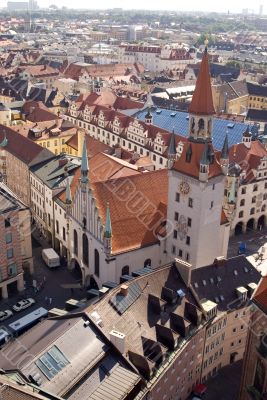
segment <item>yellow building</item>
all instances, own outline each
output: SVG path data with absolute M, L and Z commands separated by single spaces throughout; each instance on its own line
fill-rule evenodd
M 247 90 L 247 83 L 243 81 L 235 81 L 217 85 L 213 85 L 212 88 L 213 101 L 215 109 L 217 113 L 225 112 L 231 114 L 243 114 L 248 108 L 248 100 L 249 98 Z
M 267 86 L 251 83 L 248 82 L 247 85 L 248 89 L 249 97 L 248 105 L 250 109 L 265 110 L 267 110 Z
M 27 137 L 44 148 L 48 149 L 50 151 L 56 155 L 64 153 L 74 156 L 80 157 L 82 153 L 82 145 L 84 138 L 84 130 L 73 126 L 67 121 L 60 119 L 53 121 L 48 121 L 36 123 L 28 122 L 23 125 L 17 126 L 12 126 L 12 129 Z

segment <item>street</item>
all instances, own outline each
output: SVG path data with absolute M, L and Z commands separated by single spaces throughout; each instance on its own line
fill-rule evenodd
M 70 289 L 71 286 L 76 286 L 79 282 L 67 268 L 62 266 L 54 269 L 49 269 L 44 262 L 41 256 L 42 248 L 45 247 L 50 247 L 44 240 L 37 235 L 35 233 L 32 239 L 33 251 L 34 275 L 32 276 L 26 273 L 24 274 L 25 290 L 19 293 L 18 292 L 6 299 L 2 299 L 0 302 L 0 310 L 2 311 L 8 309 L 12 310 L 12 306 L 21 299 L 31 297 L 35 299 L 36 303 L 32 306 L 20 312 L 16 313 L 10 318 L 0 323 L 0 328 L 6 326 L 41 306 L 49 310 L 55 307 L 64 309 L 66 300 L 73 298 L 79 300 L 86 297 L 85 290 L 78 288 Z M 43 281 L 43 286 L 36 294 L 32 285 L 34 278 L 37 282 L 37 287 Z M 68 288 L 64 288 L 65 284 Z M 52 300 L 50 305 L 50 299 Z

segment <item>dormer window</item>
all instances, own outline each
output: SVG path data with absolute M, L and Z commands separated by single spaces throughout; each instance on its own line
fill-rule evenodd
M 256 184 L 254 184 L 253 188 L 253 192 L 257 191 L 258 189 L 258 185 Z

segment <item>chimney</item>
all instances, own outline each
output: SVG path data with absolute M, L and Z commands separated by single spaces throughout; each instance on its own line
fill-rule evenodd
M 61 158 L 60 160 L 59 158 L 59 167 L 61 167 L 67 164 L 68 162 L 69 161 L 65 158 Z
M 124 284 L 123 284 L 120 289 L 120 294 L 124 296 L 125 298 L 128 294 L 128 286 Z
M 214 261 L 214 266 L 218 267 L 226 265 L 225 264 L 226 260 L 224 256 L 218 256 L 220 257 L 216 257 Z
M 110 333 L 110 340 L 112 344 L 116 347 L 121 354 L 123 354 L 125 351 L 125 341 L 126 335 L 122 333 L 115 330 L 112 330 Z

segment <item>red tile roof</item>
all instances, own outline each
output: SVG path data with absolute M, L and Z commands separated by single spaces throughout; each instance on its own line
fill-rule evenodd
M 200 166 L 200 162 L 203 152 L 205 144 L 204 143 L 188 142 L 184 144 L 183 151 L 180 158 L 173 164 L 173 169 L 180 172 L 198 179 L 199 177 Z M 215 152 L 214 162 L 209 165 L 209 171 L 208 178 L 210 178 L 221 175 L 223 174 L 219 160 L 219 153 Z M 186 152 L 190 145 L 193 152 L 189 163 L 186 159 Z M 208 145 L 213 149 L 212 144 Z
M 266 314 L 267 312 L 267 276 L 263 276 L 260 282 L 255 294 L 253 298 L 253 302 L 255 302 Z
M 208 55 L 207 51 L 205 51 L 202 60 L 196 84 L 196 86 L 189 109 L 189 113 L 195 114 L 206 115 L 215 114 L 213 103 L 211 86 L 209 66 Z

